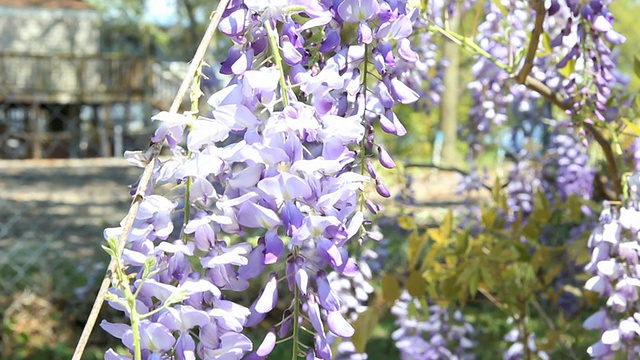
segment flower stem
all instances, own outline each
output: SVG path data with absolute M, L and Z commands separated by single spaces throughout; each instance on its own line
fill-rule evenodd
M 283 62 L 278 45 L 275 31 L 268 20 L 264 23 L 268 34 L 270 44 L 274 58 L 274 62 L 280 73 L 280 77 L 279 81 L 282 94 L 282 99 L 285 107 L 289 105 L 288 97 L 286 93 L 287 89 L 286 81 L 284 73 Z
M 501 62 L 473 41 L 466 37 L 462 35 L 443 28 L 437 25 L 429 25 L 428 28 L 429 31 L 435 31 L 440 33 L 446 37 L 453 42 L 457 44 L 463 48 L 473 53 L 480 55 L 493 62 L 497 66 L 501 69 L 506 71 L 511 75 L 513 71 L 511 67 Z
M 135 298 L 132 298 L 132 302 L 129 303 L 131 318 L 131 325 L 133 334 L 134 348 L 134 360 L 142 360 L 141 351 L 140 326 L 140 318 L 135 308 L 136 304 L 135 302 Z

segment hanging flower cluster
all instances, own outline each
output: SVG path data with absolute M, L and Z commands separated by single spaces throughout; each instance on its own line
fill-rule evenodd
M 401 136 L 407 132 L 392 109 L 395 104 L 407 104 L 418 100 L 418 94 L 404 84 L 393 71 L 398 60 L 415 61 L 417 57 L 406 38 L 412 33 L 412 21 L 417 14 L 402 2 L 367 0 L 319 1 L 303 0 L 257 1 L 231 1 L 218 28 L 234 42 L 219 71 L 232 77 L 230 83 L 207 99 L 212 111 L 205 117 L 191 111 L 183 114 L 160 113 L 152 118 L 161 123 L 152 140 L 168 142 L 172 157 L 157 163 L 149 192 L 142 202 L 121 261 L 131 270 L 132 284 L 112 288 L 111 305 L 140 320 L 139 327 L 103 322 L 102 327 L 121 341 L 134 354 L 133 338 L 139 333 L 143 359 L 160 358 L 171 355 L 179 359 L 262 359 L 272 352 L 278 338 L 291 341 L 295 356 L 331 359 L 331 337 L 352 337 L 354 329 L 344 317 L 343 302 L 327 277 L 327 272 L 356 279 L 362 273 L 345 245 L 366 236 L 365 209 L 376 212 L 380 207 L 366 198 L 365 185 L 372 182 L 383 197 L 391 195 L 367 158 L 375 155 L 385 168 L 394 168 L 394 160 L 375 139 L 374 123 L 378 122 L 384 131 Z M 258 325 L 281 301 L 289 301 L 281 322 L 270 331 L 256 350 L 243 332 L 244 327 Z M 246 291 L 251 280 L 267 272 L 269 279 L 249 309 L 226 299 L 224 291 Z M 303 344 L 298 333 L 305 330 L 314 334 L 314 344 Z M 145 163 L 145 154 L 139 152 L 127 155 L 133 163 Z M 105 230 L 107 240 L 119 236 L 123 227 Z M 175 188 L 160 196 L 153 188 L 164 184 Z M 108 350 L 107 359 L 130 358 Z M 199 91 L 194 90 L 195 110 Z
M 589 239 L 588 245 L 591 252 L 591 260 L 585 267 L 585 271 L 592 276 L 585 284 L 585 289 L 596 293 L 601 297 L 606 299 L 606 305 L 586 320 L 583 325 L 585 329 L 601 331 L 601 339 L 588 348 L 588 354 L 595 358 L 610 358 L 615 352 L 620 351 L 632 356 L 640 351 L 640 306 L 638 290 L 640 286 L 640 275 L 638 267 L 640 260 L 640 246 L 638 242 L 638 231 L 640 231 L 640 220 L 639 196 L 640 174 L 636 173 L 629 178 L 628 183 L 630 195 L 628 202 L 619 209 L 606 202 L 603 205 L 603 210 L 600 216 L 600 223 L 593 231 Z
M 549 16 L 554 16 L 558 23 L 557 33 L 550 42 L 550 46 L 563 49 L 563 57 L 557 62 L 556 67 L 560 69 L 570 66 L 569 75 L 563 85 L 564 90 L 573 97 L 573 104 L 572 113 L 577 113 L 583 106 L 587 105 L 591 108 L 594 119 L 598 121 L 613 121 L 617 116 L 617 108 L 606 105 L 612 97 L 612 92 L 615 87 L 621 85 L 626 85 L 628 81 L 627 77 L 616 70 L 617 57 L 612 49 L 625 42 L 626 38 L 613 29 L 613 17 L 609 9 L 610 0 L 596 0 L 587 2 L 572 0 L 552 0 L 548 12 Z

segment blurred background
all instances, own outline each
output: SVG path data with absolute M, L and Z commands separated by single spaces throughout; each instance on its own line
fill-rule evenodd
M 124 151 L 144 149 L 154 129 L 149 118 L 158 111 L 168 110 L 216 2 L 199 0 L 0 0 L 0 359 L 69 359 L 87 315 L 109 259 L 101 249 L 103 228 L 117 225 L 125 215 L 131 200 L 127 185 L 135 182 L 140 172 L 121 159 Z M 410 132 L 402 141 L 386 140 L 386 148 L 395 155 L 400 168 L 385 175 L 395 197 L 384 203 L 386 210 L 378 220 L 384 237 L 398 245 L 389 248 L 386 267 L 402 264 L 398 254 L 404 254 L 406 232 L 398 231 L 396 215 L 409 209 L 417 221 L 426 226 L 436 226 L 448 210 L 464 203 L 455 188 L 459 174 L 470 169 L 464 158 L 467 149 L 460 132 L 470 111 L 470 99 L 464 84 L 469 82 L 473 58 L 459 50 L 459 63 L 450 67 L 460 81 L 447 87 L 442 96 L 456 98 L 453 112 L 405 106 L 398 113 Z M 640 14 L 640 6 L 635 0 L 616 0 L 614 8 L 618 31 L 629 38 L 620 53 L 621 70 L 633 74 L 634 48 L 640 41 L 634 17 Z M 480 161 L 495 170 L 481 180 L 492 185 L 492 177 L 499 175 L 513 144 L 496 134 L 496 146 L 487 150 Z M 226 54 L 227 42 L 215 37 L 207 57 L 210 78 L 203 82 L 203 91 L 209 95 L 226 81 L 213 75 Z M 102 358 L 104 350 L 115 342 L 99 328 L 94 331 L 85 359 Z M 395 348 L 388 338 L 393 323 L 389 320 L 374 336 L 383 340 L 374 345 L 385 358 L 394 355 L 381 350 Z M 518 120 L 522 136 L 544 137 L 542 130 Z M 480 190 L 477 198 L 490 197 L 488 191 Z M 631 87 L 638 89 L 638 77 L 633 77 Z

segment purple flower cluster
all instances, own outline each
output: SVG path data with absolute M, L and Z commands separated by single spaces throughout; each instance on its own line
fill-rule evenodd
M 609 359 L 618 351 L 624 352 L 632 358 L 640 352 L 640 304 L 638 290 L 640 286 L 640 247 L 638 236 L 640 229 L 640 211 L 637 200 L 637 180 L 640 176 L 637 172 L 628 183 L 634 195 L 627 205 L 618 209 L 607 202 L 604 202 L 599 225 L 594 229 L 589 239 L 588 245 L 591 252 L 591 260 L 585 267 L 585 271 L 592 276 L 585 284 L 585 289 L 596 293 L 601 297 L 606 299 L 606 305 L 586 320 L 583 325 L 584 329 L 600 331 L 601 339 L 587 349 L 588 354 L 594 358 Z
M 608 7 L 610 0 L 581 1 L 575 0 L 552 0 L 548 11 L 549 17 L 555 17 L 558 23 L 562 25 L 550 43 L 552 47 L 566 49 L 556 65 L 559 70 L 569 65 L 575 68 L 563 84 L 564 89 L 573 96 L 574 106 L 571 112 L 576 113 L 585 105 L 589 105 L 596 121 L 613 121 L 617 115 L 617 108 L 606 105 L 612 94 L 612 90 L 616 85 L 628 83 L 628 79 L 616 71 L 616 57 L 611 48 L 625 42 L 626 38 L 613 29 L 613 17 Z
M 476 345 L 472 338 L 474 330 L 470 323 L 466 322 L 462 314 L 459 310 L 452 312 L 437 305 L 432 305 L 427 309 L 423 309 L 419 300 L 411 297 L 405 290 L 390 310 L 396 317 L 396 324 L 400 327 L 392 333 L 392 337 L 396 342 L 396 346 L 400 351 L 402 360 L 419 359 L 432 360 L 447 359 L 456 360 L 475 359 L 474 355 L 470 352 Z
M 564 202 L 569 196 L 576 195 L 586 200 L 592 199 L 594 177 L 597 170 L 589 165 L 589 156 L 587 150 L 581 141 L 573 128 L 562 124 L 556 125 L 557 132 L 552 135 L 550 149 L 547 154 L 543 167 L 544 177 L 546 181 L 547 190 L 558 193 Z
M 394 71 L 399 60 L 410 62 L 418 59 L 406 38 L 412 33 L 412 21 L 418 14 L 399 1 L 355 0 L 331 1 L 295 0 L 265 1 L 232 0 L 218 28 L 234 42 L 219 71 L 233 77 L 227 86 L 207 99 L 212 111 L 208 115 L 160 113 L 153 118 L 161 123 L 152 140 L 168 142 L 172 157 L 156 164 L 152 186 L 171 184 L 185 190 L 156 195 L 151 187 L 141 204 L 122 259 L 125 266 L 137 271 L 131 288 L 142 320 L 139 328 L 144 359 L 174 356 L 179 359 L 242 359 L 264 359 L 272 352 L 278 338 L 293 341 L 294 355 L 325 359 L 332 359 L 331 338 L 353 336 L 354 330 L 345 317 L 345 299 L 338 295 L 326 273 L 353 278 L 357 298 L 373 291 L 362 277 L 363 270 L 347 252 L 347 244 L 366 235 L 364 208 L 375 212 L 379 207 L 366 198 L 365 185 L 373 180 L 376 190 L 385 197 L 390 192 L 377 176 L 367 157 L 375 153 L 383 167 L 394 168 L 394 160 L 375 139 L 374 120 L 386 131 L 400 136 L 407 132 L 391 108 L 395 105 L 415 102 L 419 95 L 402 82 Z M 293 297 L 282 318 L 256 350 L 242 333 L 244 327 L 257 325 L 283 300 L 283 282 Z M 246 291 L 251 280 L 268 271 L 269 279 L 249 309 L 225 299 L 223 291 Z M 133 353 L 131 326 L 104 322 L 102 327 L 117 338 Z M 126 300 L 120 288 L 113 287 L 111 305 L 122 310 Z M 314 346 L 300 343 L 299 330 L 312 328 Z M 144 153 L 128 154 L 132 162 L 144 162 Z M 123 228 L 106 230 L 105 237 L 117 237 Z M 106 356 L 110 359 L 128 358 L 110 350 Z M 353 38 L 341 39 L 351 29 L 355 30 Z M 379 80 L 372 88 L 368 77 Z M 378 73 L 369 73 L 369 63 Z
M 252 346 L 251 341 L 241 333 L 249 313 L 249 309 L 224 299 L 221 290 L 243 291 L 249 284 L 237 277 L 235 266 L 247 263 L 247 255 L 250 249 L 244 244 L 229 247 L 223 242 L 213 241 L 208 244 L 206 256 L 201 259 L 201 265 L 207 270 L 203 273 L 195 270 L 189 260 L 197 250 L 205 251 L 200 244 L 169 239 L 173 229 L 172 215 L 177 204 L 160 195 L 149 195 L 142 202 L 122 258 L 124 264 L 134 269 L 145 267 L 152 259 L 150 271 L 139 271 L 132 286 L 132 292 L 137 293 L 135 310 L 144 317 L 140 325 L 140 338 L 143 358 L 160 358 L 171 352 L 178 359 L 189 359 L 196 355 L 201 358 L 217 359 L 221 358 L 240 359 Z M 120 338 L 125 346 L 133 353 L 133 330 L 130 325 L 110 323 L 103 320 L 101 327 L 115 337 Z M 110 306 L 126 312 L 127 317 L 131 315 L 122 304 L 127 303 L 120 288 L 112 288 Z M 110 228 L 105 230 L 105 238 L 119 237 L 123 228 Z M 105 355 L 105 359 L 130 359 L 126 356 L 119 355 L 110 349 Z M 221 217 L 215 220 L 223 223 L 230 219 Z M 194 333 L 199 341 L 195 342 Z
M 514 221 L 520 212 L 525 219 L 533 210 L 534 200 L 535 193 L 540 190 L 542 184 L 540 180 L 540 170 L 534 161 L 527 159 L 521 159 L 514 164 L 508 175 L 506 189 L 506 194 L 508 214 L 506 214 L 509 221 Z M 526 151 L 523 151 L 522 158 L 530 156 Z

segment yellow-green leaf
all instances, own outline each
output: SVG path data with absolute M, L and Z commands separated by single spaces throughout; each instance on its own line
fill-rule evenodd
M 382 280 L 382 289 L 383 299 L 389 303 L 393 303 L 397 299 L 398 299 L 401 293 L 401 288 L 396 278 L 390 274 L 386 274 Z
M 378 323 L 379 317 L 379 310 L 374 307 L 369 307 L 368 309 L 358 315 L 357 320 L 353 324 L 355 332 L 351 339 L 358 353 L 365 353 L 366 344 L 373 334 L 375 328 Z
M 446 245 L 447 239 L 442 233 L 440 230 L 436 229 L 429 229 L 428 232 L 429 237 L 437 244 L 441 245 L 442 246 Z
M 481 215 L 482 221 L 485 226 L 490 229 L 493 229 L 498 214 L 497 213 L 496 209 L 492 208 L 486 208 L 481 211 Z
M 623 119 L 626 124 L 636 136 L 640 137 L 640 126 L 625 118 L 626 119 Z
M 543 51 L 538 51 L 536 55 L 539 57 L 543 57 L 551 55 L 553 52 L 553 50 L 550 44 L 551 40 L 550 36 L 546 33 L 546 32 L 542 34 L 542 45 Z
M 412 230 L 414 229 L 416 225 L 412 217 L 405 215 L 401 216 L 397 219 L 397 223 L 399 227 L 405 230 Z
M 427 286 L 426 282 L 419 272 L 420 271 L 412 270 L 407 280 L 406 288 L 410 295 L 416 297 L 422 296 L 425 294 Z
M 414 268 L 419 258 L 423 248 L 426 241 L 426 237 L 420 235 L 416 230 L 409 235 L 409 244 L 407 250 L 407 257 L 409 261 L 409 265 L 410 269 Z
M 456 245 L 457 247 L 458 255 L 460 255 L 466 252 L 469 247 L 469 234 L 467 230 L 466 232 L 458 236 Z
M 572 59 L 568 61 L 567 65 L 559 70 L 559 73 L 566 78 L 570 77 L 575 71 L 575 65 L 576 61 L 573 59 Z
M 452 210 L 449 210 L 446 215 L 444 219 L 440 228 L 442 235 L 446 238 L 452 237 L 451 236 L 453 225 L 453 214 Z

